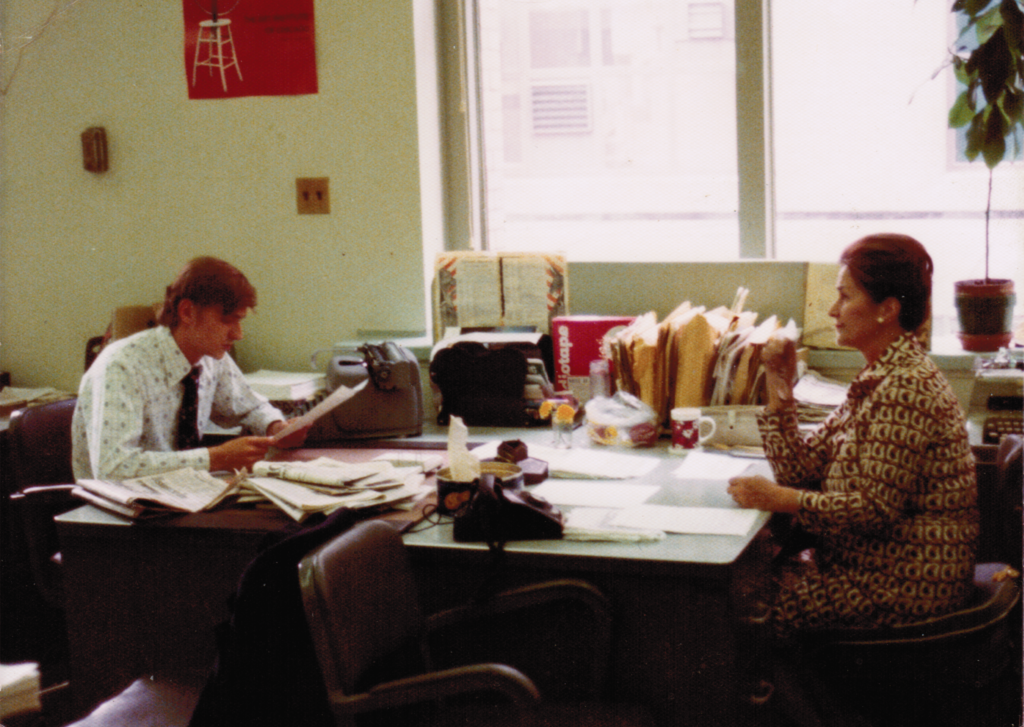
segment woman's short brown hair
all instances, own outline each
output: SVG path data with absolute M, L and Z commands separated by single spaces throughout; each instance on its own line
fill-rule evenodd
M 178 309 L 180 301 L 189 300 L 199 307 L 220 306 L 224 314 L 230 314 L 240 309 L 254 308 L 257 300 L 256 291 L 243 273 L 232 265 L 222 260 L 208 256 L 193 258 L 182 270 L 174 281 L 167 287 L 164 302 L 158 317 L 158 322 L 174 330 L 180 324 Z
M 841 254 L 840 263 L 846 266 L 854 280 L 862 286 L 876 304 L 892 297 L 900 302 L 899 324 L 906 331 L 916 331 L 928 318 L 930 311 L 933 265 L 932 259 L 922 244 L 910 236 L 893 233 L 881 233 L 864 237 L 851 244 Z

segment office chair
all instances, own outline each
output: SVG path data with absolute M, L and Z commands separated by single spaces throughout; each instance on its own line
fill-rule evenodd
M 39 662 L 46 695 L 44 708 L 49 716 L 60 715 L 65 707 L 67 670 L 67 639 L 64 615 L 63 583 L 54 517 L 79 503 L 69 493 L 74 479 L 71 469 L 71 419 L 77 400 L 67 399 L 17 410 L 11 416 L 7 433 L 7 457 L 5 479 L 4 526 L 10 527 L 18 546 L 4 553 L 4 568 L 19 575 L 7 626 L 17 623 L 17 634 L 8 644 L 23 652 L 18 658 Z
M 299 571 L 304 608 L 337 725 L 355 725 L 357 716 L 375 715 L 387 723 L 522 725 L 547 724 L 643 724 L 643 710 L 593 702 L 559 703 L 544 702 L 534 681 L 512 665 L 493 663 L 466 663 L 433 670 L 430 633 L 459 633 L 463 623 L 474 635 L 469 639 L 480 644 L 479 628 L 490 620 L 513 642 L 528 635 L 518 627 L 510 626 L 513 615 L 520 609 L 542 609 L 566 602 L 582 605 L 593 625 L 575 655 L 588 672 L 583 697 L 596 699 L 604 691 L 610 645 L 610 615 L 606 598 L 590 585 L 577 581 L 555 581 L 506 592 L 478 603 L 425 617 L 400 535 L 388 524 L 374 521 L 359 524 L 310 553 L 300 562 Z M 497 704 L 478 699 L 484 692 L 501 697 Z M 451 663 L 453 654 L 449 647 L 445 656 Z
M 929 724 L 985 727 L 997 724 L 1020 724 L 1021 702 L 1020 548 L 1022 511 L 1021 437 L 1004 439 L 998 451 L 993 511 L 983 514 L 982 523 L 997 529 L 1007 545 L 1003 553 L 1014 561 L 976 564 L 974 575 L 974 592 L 966 605 L 956 612 L 910 624 L 882 629 L 837 629 L 809 635 L 801 640 L 799 660 L 802 666 L 798 674 L 777 670 L 776 679 L 816 694 L 809 699 L 820 708 L 814 717 L 805 716 L 805 723 L 837 727 L 841 724 L 904 725 Z
M 1022 557 L 1022 545 L 1024 545 L 1024 436 L 1017 434 L 1010 434 L 1003 438 L 998 447 L 996 457 L 996 512 L 1000 515 L 995 519 L 995 526 L 999 534 L 998 541 L 1003 545 L 999 557 L 1016 568 L 1021 569 Z
M 31 571 L 37 587 L 48 603 L 59 609 L 63 604 L 63 591 L 56 531 L 53 518 L 81 503 L 70 495 L 74 480 L 71 459 L 71 422 L 77 399 L 71 398 L 64 400 L 21 409 L 12 414 L 8 432 L 14 492 L 11 497 L 11 503 L 21 520 L 28 547 Z
M 155 303 L 148 306 L 144 305 L 128 306 L 116 308 L 112 315 L 110 323 L 103 335 L 91 337 L 86 344 L 84 364 L 84 371 L 88 370 L 96 358 L 109 343 L 153 327 L 157 325 L 157 318 L 163 303 Z

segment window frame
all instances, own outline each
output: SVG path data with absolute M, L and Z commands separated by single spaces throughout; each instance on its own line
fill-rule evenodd
M 484 155 L 482 136 L 481 100 L 478 96 L 481 44 L 477 31 L 481 0 L 446 0 L 439 4 L 439 35 L 441 52 L 441 98 L 444 127 L 445 250 L 488 250 L 486 182 L 483 177 Z M 736 93 L 745 103 L 736 105 L 737 147 L 739 260 L 775 260 L 777 255 L 773 110 L 771 80 L 772 63 L 770 37 L 772 0 L 735 0 L 732 15 L 736 60 Z M 949 129 L 947 165 L 963 168 L 971 163 L 957 158 L 955 130 Z M 956 24 L 950 19 L 950 29 Z
M 437 26 L 441 59 L 440 93 L 443 119 L 443 177 L 445 216 L 445 250 L 487 250 L 487 214 L 485 181 L 482 174 L 483 158 L 481 104 L 478 94 L 479 62 L 481 47 L 477 20 L 480 8 L 478 0 L 453 0 L 440 3 Z M 774 253 L 774 202 L 772 190 L 771 107 L 768 49 L 766 45 L 768 14 L 768 0 L 735 0 L 734 14 L 738 96 L 747 100 L 736 107 L 739 187 L 739 239 L 740 259 L 771 259 Z

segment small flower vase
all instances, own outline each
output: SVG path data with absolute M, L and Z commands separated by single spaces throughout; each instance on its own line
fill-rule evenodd
M 542 405 L 540 413 L 543 418 L 550 417 L 552 425 L 552 446 L 561 449 L 572 448 L 572 436 L 574 427 L 576 410 L 572 403 L 568 400 L 546 400 Z

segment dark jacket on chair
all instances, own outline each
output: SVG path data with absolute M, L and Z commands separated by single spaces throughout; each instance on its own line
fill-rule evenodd
M 233 597 L 231 618 L 217 629 L 218 655 L 211 677 L 204 688 L 190 723 L 190 727 L 279 727 L 283 725 L 328 726 L 334 723 L 306 620 L 298 580 L 298 562 L 310 551 L 350 528 L 357 521 L 352 511 L 343 509 L 335 512 L 319 523 L 290 532 L 277 533 L 247 568 Z

